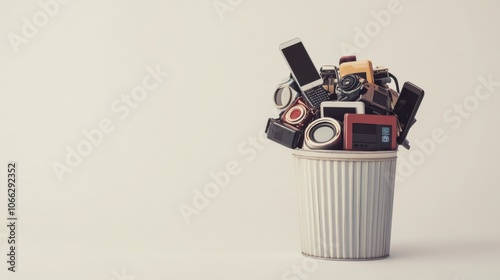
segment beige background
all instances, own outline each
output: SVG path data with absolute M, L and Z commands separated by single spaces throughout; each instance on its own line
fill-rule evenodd
M 0 5 L 0 162 L 0 181 L 6 182 L 6 161 L 15 160 L 19 164 L 18 209 L 18 272 L 6 272 L 6 183 L 0 192 L 0 274 L 2 279 L 416 279 L 498 279 L 500 255 L 498 160 L 498 113 L 500 86 L 478 88 L 482 101 L 473 95 L 484 78 L 500 82 L 497 4 L 493 1 L 470 1 L 466 4 L 453 1 L 265 1 L 261 0 L 129 1 L 69 1 L 49 7 L 54 15 L 43 22 L 43 9 L 37 1 L 1 1 Z M 270 97 L 276 85 L 289 72 L 277 45 L 294 37 L 301 37 L 317 67 L 326 64 L 336 64 L 343 53 L 340 46 L 348 44 L 358 48 L 358 59 L 370 59 L 374 65 L 386 65 L 402 83 L 409 80 L 425 89 L 426 95 L 409 138 L 414 147 L 399 152 L 399 176 L 395 196 L 391 258 L 374 262 L 312 262 L 300 256 L 300 250 L 293 162 L 290 151 L 276 144 L 255 140 L 274 111 Z M 214 180 L 209 173 L 225 170 L 227 164 L 238 164 L 227 185 L 187 224 L 179 212 L 179 205 L 191 205 L 196 192 Z M 75 150 L 85 138 L 83 131 L 95 130 L 104 119 L 114 128 L 60 181 L 53 169 L 54 161 L 66 165 L 67 146 Z M 123 106 L 121 94 L 127 95 L 149 75 L 148 66 L 169 73 L 125 116 L 111 106 Z M 425 154 L 415 143 L 429 141 L 437 128 L 446 139 Z M 27 37 L 23 35 L 24 17 L 32 23 L 34 15 L 43 24 Z M 389 4 L 394 13 L 380 25 L 372 14 L 385 13 Z M 360 45 L 357 28 L 372 35 Z M 11 43 L 12 33 L 25 39 L 17 47 Z M 304 264 L 306 271 L 295 275 L 289 271 Z M 469 111 L 455 113 L 464 102 Z M 218 13 L 214 6 L 227 9 Z

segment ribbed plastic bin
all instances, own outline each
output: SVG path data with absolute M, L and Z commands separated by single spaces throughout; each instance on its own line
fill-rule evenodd
M 300 220 L 300 230 L 302 254 L 306 256 L 332 260 L 369 260 L 389 257 L 394 189 L 397 155 L 397 151 L 377 151 L 373 152 L 341 151 L 296 150 L 294 151 Z

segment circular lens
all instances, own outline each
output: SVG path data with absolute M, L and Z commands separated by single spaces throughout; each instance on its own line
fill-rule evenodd
M 357 80 L 356 76 L 352 75 L 347 75 L 341 78 L 340 85 L 343 90 L 348 91 L 354 89 L 357 85 L 358 80 Z
M 303 114 L 302 113 L 298 108 L 294 108 L 294 110 L 293 108 L 290 114 L 290 118 L 293 120 L 297 120 L 295 119 L 301 118 L 299 117 Z
M 275 103 L 278 108 L 283 108 L 289 105 L 291 100 L 292 93 L 290 88 L 286 87 L 285 88 L 281 88 L 277 90 L 276 90 L 274 98 Z
M 351 78 L 352 77 L 347 77 L 347 78 L 342 80 L 342 86 L 345 87 L 349 87 L 353 82 Z
M 337 120 L 327 117 L 323 117 L 315 120 L 308 125 L 305 130 L 305 137 L 304 141 L 306 146 L 312 149 L 336 149 L 341 148 L 342 141 L 341 132 L 341 128 L 340 124 Z
M 292 107 L 286 112 L 285 119 L 288 123 L 292 124 L 296 124 L 300 122 L 304 117 L 306 113 L 306 109 L 301 105 L 297 105 Z
M 311 133 L 312 135 L 312 139 L 317 142 L 322 143 L 326 142 L 333 138 L 334 137 L 336 133 L 336 129 L 332 126 L 328 124 L 321 124 L 313 128 Z

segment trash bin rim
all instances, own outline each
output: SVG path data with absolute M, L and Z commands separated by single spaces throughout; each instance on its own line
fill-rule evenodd
M 359 151 L 337 150 L 301 150 L 297 149 L 292 152 L 293 156 L 297 158 L 315 159 L 324 160 L 332 160 L 355 161 L 373 161 L 382 160 L 397 159 L 397 150 L 383 151 Z

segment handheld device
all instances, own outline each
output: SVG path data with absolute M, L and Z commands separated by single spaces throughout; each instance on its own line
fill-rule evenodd
M 357 114 L 365 114 L 365 106 L 362 102 L 356 101 L 347 101 L 343 102 L 333 101 L 327 101 L 322 103 L 321 102 L 320 111 L 321 117 L 327 117 L 335 119 L 341 123 L 345 122 L 344 121 L 344 115 L 348 113 Z
M 344 150 L 364 150 L 368 151 L 381 150 L 396 150 L 397 146 L 396 139 L 396 126 L 397 120 L 396 116 L 390 115 L 378 115 L 356 114 L 345 114 L 344 131 Z
M 310 149 L 342 149 L 342 135 L 341 124 L 336 120 L 332 118 L 324 117 L 326 118 L 320 118 L 315 120 L 308 125 L 305 130 L 304 143 L 303 148 L 307 147 Z
M 321 103 L 329 99 L 329 93 L 323 87 L 323 80 L 313 63 L 300 38 L 296 38 L 279 45 L 279 47 L 282 54 L 287 62 L 293 77 L 303 94 L 305 100 L 310 104 L 313 109 L 318 109 Z
M 353 74 L 359 76 L 368 81 L 368 83 L 374 83 L 374 76 L 372 62 L 368 60 L 363 60 L 361 61 L 353 61 L 343 62 L 343 63 L 339 65 L 339 69 L 340 75 L 341 78 L 346 75 Z
M 403 144 L 412 125 L 415 121 L 415 116 L 421 103 L 424 96 L 424 90 L 410 82 L 405 82 L 393 110 L 394 114 L 396 115 L 400 124 L 401 131 L 397 139 L 398 144 Z
M 267 136 L 267 138 L 280 144 L 286 147 L 293 149 L 302 147 L 303 140 L 304 138 L 303 131 L 296 128 L 288 125 L 284 123 L 277 119 L 269 118 L 265 129 Z

